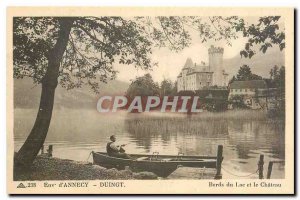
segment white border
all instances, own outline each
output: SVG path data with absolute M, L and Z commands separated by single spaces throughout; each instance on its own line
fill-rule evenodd
M 1 54 L 0 80 L 0 92 L 1 96 L 0 101 L 0 110 L 2 111 L 0 117 L 0 131 L 1 129 L 0 148 L 2 163 L 0 169 L 2 173 L 0 187 L 1 197 L 5 197 L 4 199 L 11 198 L 6 193 L 6 179 L 3 177 L 6 177 L 6 139 L 6 101 L 6 30 L 6 7 L 9 6 L 219 6 L 253 6 L 264 6 L 281 7 L 279 6 L 300 8 L 300 1 L 286 0 L 274 0 L 270 1 L 254 0 L 248 1 L 226 0 L 221 1 L 217 0 L 196 1 L 192 0 L 172 0 L 168 1 L 156 0 L 147 1 L 141 0 L 93 0 L 88 1 L 78 0 L 67 1 L 57 0 L 33 0 L 29 1 L 19 0 L 0 0 L 1 11 L 0 22 L 1 29 L 0 34 Z M 295 56 L 299 58 L 299 50 Z M 296 20 L 297 26 L 299 26 L 299 20 Z M 27 199 L 28 197 L 17 198 L 20 199 Z M 121 199 L 121 197 L 114 197 L 114 199 Z M 84 199 L 87 197 L 81 197 L 78 199 Z M 45 197 L 45 199 L 49 199 L 52 197 Z M 64 197 L 72 199 L 75 197 Z M 299 118 L 296 124 L 300 123 Z M 57 197 L 55 198 L 62 199 L 63 197 Z M 108 196 L 103 199 L 110 199 Z M 298 69 L 297 77 L 300 73 Z M 204 197 L 204 199 L 208 199 L 208 197 Z M 257 199 L 265 199 L 261 197 Z M 299 137 L 297 143 L 299 143 Z M 299 155 L 298 151 L 296 155 Z M 131 196 L 126 198 L 132 198 Z M 297 83 L 298 88 L 299 90 L 299 86 Z M 298 44 L 296 46 L 298 49 Z M 295 67 L 299 69 L 298 66 Z M 299 189 L 299 184 L 297 190 Z M 299 98 L 299 95 L 296 96 Z

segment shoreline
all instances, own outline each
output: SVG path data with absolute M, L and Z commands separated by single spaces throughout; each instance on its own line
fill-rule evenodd
M 141 172 L 135 173 L 128 169 L 122 170 L 118 170 L 114 168 L 108 169 L 88 162 L 76 161 L 66 159 L 62 159 L 54 157 L 50 157 L 38 156 L 35 160 L 30 170 L 25 172 L 23 171 L 14 171 L 14 181 L 30 181 L 37 180 L 35 181 L 54 180 L 148 180 L 159 179 L 156 175 L 150 172 Z

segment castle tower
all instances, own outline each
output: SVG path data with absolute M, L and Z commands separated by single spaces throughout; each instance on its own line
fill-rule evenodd
M 219 47 L 214 47 L 213 45 L 209 48 L 208 52 L 209 56 L 209 71 L 214 72 L 213 75 L 212 85 L 222 86 L 224 85 L 223 80 L 223 57 L 224 49 Z
M 182 70 L 182 86 L 183 90 L 187 90 L 187 74 L 189 69 L 193 67 L 193 62 L 191 58 L 187 58 L 187 59 L 184 66 Z

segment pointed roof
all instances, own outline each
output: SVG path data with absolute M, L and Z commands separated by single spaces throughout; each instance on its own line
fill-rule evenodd
M 192 68 L 193 66 L 193 62 L 191 58 L 187 58 L 187 59 L 183 68 L 184 69 Z

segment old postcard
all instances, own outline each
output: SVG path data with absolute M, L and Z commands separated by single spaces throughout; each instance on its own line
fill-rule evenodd
M 9 194 L 294 194 L 294 10 L 290 8 L 223 8 L 153 7 L 149 8 L 127 7 L 9 7 L 7 11 L 7 81 L 7 189 Z

